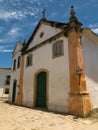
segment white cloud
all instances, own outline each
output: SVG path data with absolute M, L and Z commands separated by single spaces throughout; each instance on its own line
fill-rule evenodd
M 0 27 L 0 32 L 1 34 L 4 30 L 4 27 Z
M 0 46 L 0 50 L 3 50 L 4 48 L 4 46 Z
M 64 4 L 61 3 L 60 6 L 63 7 L 64 7 Z
M 49 2 L 53 2 L 53 0 L 49 0 Z
M 1 11 L 0 15 L 0 19 L 6 20 L 11 19 L 19 19 L 20 20 L 26 17 L 27 13 L 26 15 L 26 12 L 18 11 Z
M 94 7 L 98 7 L 98 4 L 97 4 L 95 5 L 94 6 Z
M 92 29 L 93 32 L 97 34 L 98 34 L 98 28 L 94 28 L 96 29 Z
M 38 23 L 38 21 L 36 21 L 32 23 L 32 27 L 33 25 L 35 27 Z
M 90 23 L 89 28 L 91 28 L 91 29 L 94 33 L 98 34 L 98 23 L 94 23 L 96 24 L 91 24 Z
M 94 23 L 96 24 L 90 24 L 89 26 L 90 28 L 94 28 L 98 27 L 98 23 Z
M 51 15 L 51 17 L 55 17 L 58 13 L 57 12 L 53 12 Z
M 0 51 L 1 52 L 13 52 L 13 50 L 2 50 L 4 51 Z
M 8 41 L 8 40 L 7 36 L 6 38 L 4 37 L 5 38 L 0 38 L 0 43 L 4 43 Z
M 20 29 L 17 27 L 15 27 L 11 29 L 8 33 L 8 35 L 16 35 L 14 36 L 19 35 L 19 33 Z
M 88 16 L 85 16 L 85 19 L 88 19 Z
M 11 43 L 17 41 L 17 39 L 19 39 L 20 34 L 22 37 L 21 28 L 15 27 L 13 27 L 5 33 L 0 39 L 0 43 L 2 44 Z
M 9 49 L 8 46 L 0 46 L 0 52 L 12 52 L 14 50 Z
M 34 16 L 39 13 L 39 11 L 40 9 L 36 7 L 28 6 L 25 7 L 25 9 L 22 5 L 22 2 L 21 4 L 19 3 L 18 3 L 14 5 L 14 4 L 12 1 L 12 7 L 10 7 L 11 5 L 8 6 L 8 7 L 2 6 L 2 8 L 0 4 L 0 9 L 1 7 L 0 15 L 0 19 L 4 20 L 8 20 L 12 19 L 21 20 L 24 18 L 27 18 L 29 16 Z M 38 2 L 39 7 L 40 6 L 40 2 Z M 16 8 L 18 5 L 19 4 L 19 6 L 20 7 Z
M 12 52 L 14 50 L 8 49 L 7 50 L 7 46 L 0 46 L 0 52 Z

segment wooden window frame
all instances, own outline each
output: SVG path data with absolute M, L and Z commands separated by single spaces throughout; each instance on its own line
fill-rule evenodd
M 63 45 L 63 40 L 59 40 L 55 42 L 53 45 L 53 47 L 52 47 L 53 49 L 52 49 L 53 58 L 57 58 L 57 57 L 60 57 L 64 55 L 64 45 Z M 59 47 L 59 44 L 61 48 L 60 49 L 58 48 Z M 59 49 L 59 50 L 58 50 Z M 58 52 L 57 52 L 58 51 Z

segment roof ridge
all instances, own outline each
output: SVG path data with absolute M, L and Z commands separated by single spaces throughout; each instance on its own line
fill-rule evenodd
M 43 22 L 49 22 L 56 23 L 60 24 L 67 25 L 68 23 L 61 22 L 52 20 L 46 20 L 48 19 L 44 20 L 42 18 Z

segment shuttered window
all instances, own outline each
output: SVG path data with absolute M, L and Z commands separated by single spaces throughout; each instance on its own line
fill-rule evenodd
M 63 41 L 59 41 L 53 44 L 53 57 L 55 57 L 62 56 L 64 52 L 63 51 Z

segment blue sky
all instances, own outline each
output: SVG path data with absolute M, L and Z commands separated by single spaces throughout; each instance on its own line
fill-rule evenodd
M 54 0 L 0 0 L 0 68 L 6 68 L 11 67 L 12 57 L 12 52 L 15 46 L 16 42 L 22 40 L 20 41 L 28 40 L 35 28 L 37 24 L 42 17 L 42 13 L 41 13 L 44 8 L 46 9 L 46 18 L 49 20 L 57 21 L 62 22 L 68 22 L 70 14 L 70 9 L 71 5 L 73 5 L 76 12 L 76 15 L 79 20 L 83 23 L 83 27 L 87 27 L 94 31 L 97 35 L 98 33 L 98 0 Z

